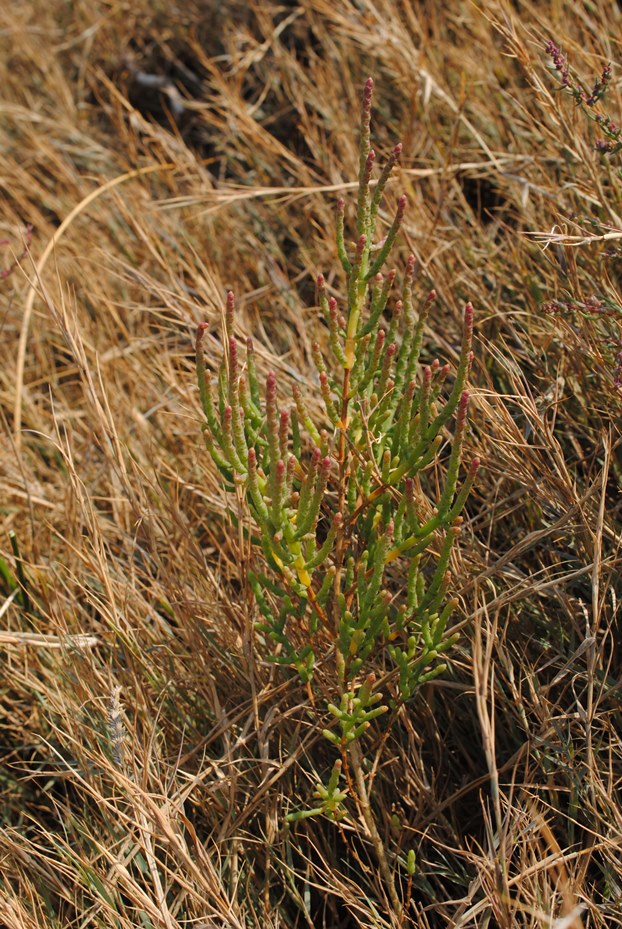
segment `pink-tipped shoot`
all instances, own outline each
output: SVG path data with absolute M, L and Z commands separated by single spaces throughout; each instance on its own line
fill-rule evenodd
M 226 329 L 228 333 L 232 333 L 234 325 L 235 303 L 235 299 L 233 291 L 228 291 L 226 298 L 226 308 L 225 315 Z

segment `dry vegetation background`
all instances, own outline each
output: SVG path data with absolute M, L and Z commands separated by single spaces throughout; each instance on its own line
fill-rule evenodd
M 209 321 L 208 352 L 219 353 L 223 296 L 229 286 L 238 294 L 241 330 L 253 334 L 263 362 L 314 391 L 311 340 L 318 317 L 312 282 L 320 269 L 339 287 L 333 229 L 335 200 L 355 187 L 359 91 L 368 73 L 376 78 L 375 147 L 384 154 L 401 138 L 405 152 L 388 204 L 406 190 L 410 204 L 399 259 L 413 251 L 419 261 L 421 294 L 433 283 L 441 298 L 426 335 L 426 359 L 455 360 L 464 301 L 477 307 L 470 449 L 484 460 L 453 569 L 463 634 L 448 676 L 423 688 L 390 739 L 372 739 L 376 804 L 389 849 L 416 849 L 417 867 L 403 924 L 424 927 L 610 927 L 622 925 L 622 739 L 620 687 L 621 392 L 614 386 L 622 314 L 619 290 L 622 184 L 615 164 L 594 153 L 594 128 L 557 87 L 543 46 L 553 37 L 589 86 L 610 60 L 614 79 L 605 107 L 620 116 L 622 14 L 617 2 L 338 0 L 161 3 L 157 0 L 6 0 L 1 4 L 0 231 L 4 269 L 22 253 L 26 222 L 34 225 L 30 247 L 0 284 L 1 529 L 0 842 L 0 922 L 11 929 L 66 927 L 341 927 L 394 925 L 366 841 L 322 819 L 284 828 L 285 813 L 305 806 L 331 763 L 300 685 L 265 666 L 252 635 L 250 606 L 238 572 L 241 555 L 218 480 L 202 447 L 192 345 L 195 324 Z M 549 244 L 530 234 L 553 231 L 591 240 Z M 606 313 L 584 309 L 593 295 L 609 301 Z M 569 305 L 551 317 L 541 307 L 554 299 Z

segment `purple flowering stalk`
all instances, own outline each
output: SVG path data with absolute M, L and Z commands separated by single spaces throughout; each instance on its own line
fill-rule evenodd
M 552 61 L 553 67 L 560 77 L 560 88 L 568 91 L 586 115 L 599 126 L 604 134 L 595 141 L 595 149 L 603 155 L 613 156 L 622 150 L 622 128 L 606 113 L 595 109 L 596 105 L 604 98 L 612 80 L 611 64 L 606 64 L 590 91 L 570 68 L 566 57 L 554 41 L 549 40 L 544 48 Z M 603 327 L 605 334 L 612 326 L 608 321 L 613 321 L 613 331 L 597 339 L 611 363 L 614 390 L 622 390 L 622 353 L 617 332 L 622 313 L 622 309 L 609 299 L 593 295 L 582 300 L 569 298 L 565 301 L 554 300 L 542 304 L 543 311 L 553 317 L 578 315 Z M 616 239 L 620 238 L 620 230 L 604 226 L 595 220 L 591 220 L 592 225 L 605 230 L 602 234 L 586 234 L 584 238 L 575 235 L 574 241 L 580 244 L 590 241 Z M 566 237 L 567 242 L 572 237 Z
M 607 114 L 594 111 L 594 107 L 605 95 L 612 80 L 612 70 L 610 64 L 605 65 L 599 77 L 595 80 L 591 90 L 587 88 L 577 75 L 570 68 L 567 58 L 553 40 L 546 42 L 545 50 L 551 58 L 554 70 L 558 72 L 560 79 L 560 89 L 565 89 L 572 95 L 577 105 L 581 107 L 588 117 L 595 122 L 603 132 L 603 136 L 597 139 L 595 143 L 595 149 L 603 154 L 614 155 L 622 149 L 622 129 Z

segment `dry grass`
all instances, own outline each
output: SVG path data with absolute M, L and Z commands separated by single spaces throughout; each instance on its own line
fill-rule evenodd
M 415 848 L 418 864 L 404 926 L 587 929 L 622 925 L 622 718 L 620 713 L 621 393 L 613 387 L 622 307 L 616 239 L 582 239 L 622 230 L 621 180 L 593 151 L 594 129 L 565 96 L 556 93 L 543 46 L 553 36 L 588 84 L 609 59 L 615 63 L 608 109 L 620 115 L 622 15 L 616 3 L 369 0 L 165 4 L 123 0 L 33 1 L 0 8 L 2 79 L 0 237 L 5 237 L 2 289 L 0 391 L 2 441 L 0 553 L 24 589 L 2 580 L 0 922 L 11 929 L 66 927 L 335 927 L 395 925 L 365 834 L 316 819 L 286 830 L 284 814 L 306 803 L 331 762 L 302 688 L 264 665 L 252 634 L 253 613 L 239 579 L 240 544 L 215 473 L 201 448 L 199 403 L 193 373 L 192 330 L 201 319 L 211 324 L 207 349 L 217 357 L 224 288 L 236 289 L 243 332 L 253 333 L 263 362 L 312 387 L 313 279 L 318 269 L 339 289 L 332 230 L 335 198 L 352 189 L 357 163 L 355 125 L 360 85 L 369 72 L 377 79 L 375 130 L 381 152 L 401 137 L 406 155 L 388 200 L 406 189 L 410 203 L 403 246 L 418 256 L 421 293 L 433 282 L 441 302 L 427 332 L 427 355 L 455 360 L 462 303 L 471 298 L 478 311 L 471 445 L 486 465 L 468 509 L 467 530 L 453 569 L 462 607 L 460 648 L 447 678 L 426 686 L 390 737 L 374 742 L 374 797 L 389 850 Z M 585 304 L 594 293 L 611 301 L 618 313 L 593 318 L 578 309 L 546 316 L 542 302 Z M 30 249 L 21 256 L 26 222 L 35 226 Z M 551 230 L 580 240 L 540 241 Z M 146 74 L 168 79 L 158 89 Z

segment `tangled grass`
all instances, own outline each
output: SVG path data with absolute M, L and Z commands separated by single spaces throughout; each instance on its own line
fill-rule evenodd
M 0 591 L 2 595 L 0 921 L 10 929 L 398 926 L 587 929 L 622 925 L 620 638 L 618 609 L 622 532 L 620 208 L 619 155 L 598 152 L 599 126 L 563 87 L 546 48 L 551 40 L 589 90 L 610 61 L 613 75 L 597 111 L 619 121 L 621 13 L 615 2 L 401 2 L 394 0 L 192 2 L 182 7 L 126 0 L 32 1 L 0 8 L 3 92 L 0 104 L 2 287 Z M 301 681 L 276 674 L 257 648 L 253 608 L 239 570 L 246 553 L 215 469 L 201 447 L 192 332 L 206 320 L 205 353 L 221 354 L 223 294 L 236 289 L 239 331 L 254 338 L 259 369 L 315 390 L 312 342 L 320 311 L 313 303 L 316 273 L 336 267 L 334 203 L 356 187 L 358 91 L 368 73 L 377 80 L 375 139 L 383 153 L 400 137 L 404 152 L 381 221 L 389 223 L 400 192 L 409 196 L 400 257 L 416 255 L 419 294 L 434 286 L 440 298 L 426 328 L 423 360 L 457 361 L 464 302 L 472 300 L 477 309 L 468 459 L 478 454 L 484 466 L 466 510 L 462 541 L 450 564 L 460 603 L 453 627 L 462 634 L 448 674 L 425 685 L 389 736 L 378 735 L 367 773 L 405 910 L 397 919 L 364 829 L 317 818 L 287 825 L 286 814 L 305 805 L 333 764 Z M 415 872 L 409 876 L 398 850 L 415 849 Z

